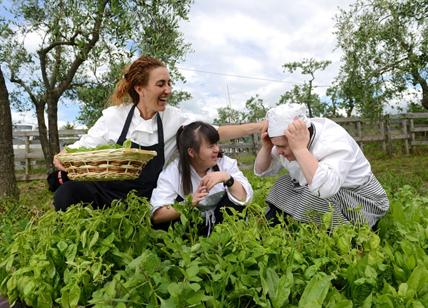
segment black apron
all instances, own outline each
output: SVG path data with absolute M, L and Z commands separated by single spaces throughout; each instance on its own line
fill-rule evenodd
M 132 148 L 139 148 L 145 150 L 156 151 L 157 155 L 149 161 L 143 169 L 139 177 L 134 180 L 99 182 L 85 182 L 89 185 L 94 197 L 93 208 L 101 208 L 106 206 L 110 206 L 111 202 L 116 199 L 124 199 L 131 190 L 135 190 L 138 196 L 150 199 L 153 190 L 156 186 L 159 175 L 165 163 L 164 150 L 164 140 L 162 120 L 161 119 L 159 113 L 156 114 L 158 133 L 158 143 L 151 146 L 141 146 L 135 143 L 132 143 Z M 120 136 L 116 143 L 122 145 L 126 138 L 133 116 L 136 105 L 134 105 L 129 112 L 125 122 Z

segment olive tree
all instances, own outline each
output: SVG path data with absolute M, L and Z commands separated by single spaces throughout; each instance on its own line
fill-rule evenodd
M 258 94 L 257 93 L 255 97 L 251 97 L 245 102 L 246 112 L 244 113 L 244 117 L 246 121 L 247 122 L 255 122 L 263 120 L 265 118 L 268 108 L 264 105 L 263 101 L 264 100 L 260 98 Z
M 123 62 L 141 53 L 160 57 L 172 67 L 172 72 L 176 73 L 175 64 L 182 59 L 189 46 L 185 44 L 179 31 L 178 22 L 187 18 L 191 0 L 176 1 L 172 0 L 127 0 L 65 1 L 61 0 L 31 1 L 16 0 L 8 7 L 7 22 L 11 31 L 8 36 L 3 36 L 3 47 L 0 54 L 0 60 L 6 63 L 10 73 L 10 81 L 17 86 L 11 95 L 14 103 L 20 106 L 28 102 L 35 108 L 41 144 L 48 168 L 52 165 L 53 155 L 59 151 L 58 124 L 58 103 L 66 98 L 77 99 L 77 90 L 94 84 L 94 72 L 102 73 L 110 70 L 112 64 Z M 47 111 L 47 124 L 44 118 Z
M 218 117 L 214 119 L 213 123 L 216 125 L 233 124 L 240 124 L 244 122 L 244 112 L 240 111 L 228 106 L 229 107 L 223 107 L 217 108 Z
M 348 102 L 354 100 L 353 104 L 363 113 L 379 113 L 384 105 L 389 103 L 393 99 L 401 99 L 411 89 L 416 89 L 420 96 L 420 104 L 428 110 L 428 2 L 411 0 L 358 0 L 347 9 L 340 10 L 336 17 L 336 28 L 337 44 L 343 52 L 342 65 L 340 73 L 336 82 L 341 97 Z
M 283 66 L 284 70 L 293 73 L 297 71 L 300 71 L 302 75 L 309 75 L 309 80 L 304 82 L 302 85 L 295 85 L 290 91 L 286 91 L 280 98 L 278 105 L 293 102 L 306 104 L 310 117 L 322 115 L 325 109 L 325 105 L 322 103 L 318 94 L 314 93 L 314 87 L 315 73 L 320 70 L 324 70 L 332 61 L 318 61 L 312 58 L 308 59 L 303 59 L 302 61 L 285 63 Z

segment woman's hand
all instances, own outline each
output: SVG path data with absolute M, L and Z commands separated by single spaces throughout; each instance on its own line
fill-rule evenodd
M 197 206 L 200 201 L 208 195 L 208 191 L 206 187 L 207 186 L 202 185 L 202 180 L 196 191 L 192 195 L 192 206 Z
M 223 183 L 229 179 L 230 178 L 230 174 L 226 172 L 218 171 L 214 172 L 211 172 L 207 174 L 202 178 L 201 183 L 205 188 L 206 186 L 207 191 L 210 191 L 212 187 L 219 183 Z
M 285 132 L 285 136 L 287 137 L 288 143 L 291 150 L 294 154 L 299 151 L 306 150 L 309 142 L 310 136 L 308 128 L 306 126 L 305 122 L 300 119 L 296 118 L 288 127 Z
M 57 170 L 66 171 L 67 171 L 65 167 L 62 164 L 57 157 L 58 153 L 57 155 L 55 155 L 53 160 L 53 164 Z M 61 153 L 65 151 L 61 151 L 60 153 Z
M 266 148 L 265 149 L 270 151 L 272 149 L 273 145 L 269 136 L 268 135 L 268 121 L 264 119 L 260 133 L 262 143 L 262 147 Z

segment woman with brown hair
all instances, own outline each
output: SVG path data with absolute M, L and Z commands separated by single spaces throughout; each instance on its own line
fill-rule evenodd
M 130 181 L 92 182 L 84 182 L 70 181 L 66 182 L 57 189 L 54 196 L 55 210 L 66 210 L 69 206 L 80 202 L 91 203 L 94 208 L 102 208 L 110 205 L 114 199 L 122 199 L 132 190 L 136 190 L 138 196 L 150 198 L 153 190 L 156 186 L 156 182 L 165 162 L 169 160 L 176 149 L 176 141 L 175 136 L 179 127 L 192 121 L 178 109 L 167 104 L 168 99 L 171 95 L 172 83 L 166 65 L 159 60 L 149 56 L 141 56 L 128 67 L 124 76 L 118 83 L 111 98 L 112 106 L 104 110 L 102 115 L 86 135 L 68 147 L 73 148 L 85 147 L 92 148 L 102 144 L 115 143 L 122 145 L 126 139 L 132 140 L 132 146 L 147 150 L 153 150 L 157 152 L 157 156 L 148 162 L 138 179 Z M 247 123 L 249 124 L 221 126 L 217 129 L 221 139 L 226 140 L 240 137 L 258 132 L 262 126 L 258 123 Z M 57 169 L 65 171 L 64 167 L 55 157 L 54 164 Z

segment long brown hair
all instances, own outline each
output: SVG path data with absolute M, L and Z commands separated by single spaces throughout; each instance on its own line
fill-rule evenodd
M 154 69 L 160 67 L 166 67 L 166 65 L 161 61 L 155 58 L 148 56 L 141 56 L 131 64 L 125 67 L 124 73 L 124 77 L 116 84 L 116 87 L 110 98 L 111 105 L 119 105 L 123 103 L 130 103 L 129 99 L 126 99 L 131 97 L 132 103 L 137 104 L 139 101 L 139 96 L 134 87 L 138 85 L 145 86 L 148 84 L 149 76 L 150 72 Z
M 191 157 L 189 156 L 188 149 L 191 148 L 198 153 L 203 140 L 210 144 L 216 144 L 219 140 L 219 135 L 217 130 L 210 124 L 200 121 L 195 121 L 185 126 L 180 127 L 176 135 L 176 139 L 179 156 L 179 169 L 181 173 L 181 181 L 182 181 L 184 196 L 192 193 L 193 189 L 191 179 L 191 171 L 190 167 L 191 163 Z M 221 157 L 221 151 L 218 156 Z

